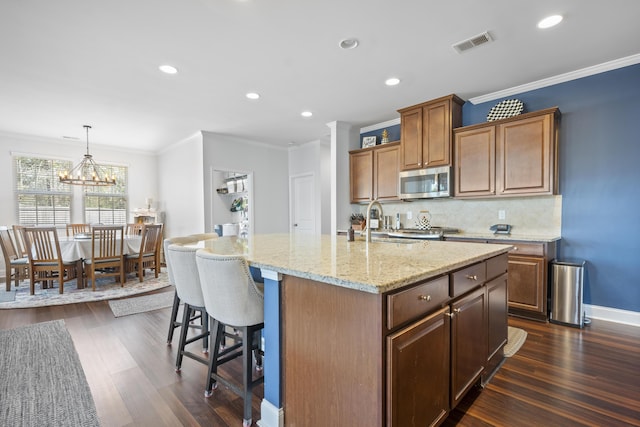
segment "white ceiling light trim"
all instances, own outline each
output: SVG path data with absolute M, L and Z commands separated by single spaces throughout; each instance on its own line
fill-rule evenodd
M 541 29 L 547 29 L 559 24 L 563 19 L 563 15 L 552 15 L 545 18 L 538 22 L 537 27 Z
M 312 117 L 313 113 L 310 111 L 303 111 L 301 114 L 301 116 L 307 118 Z
M 166 64 L 162 65 L 161 65 L 158 67 L 161 72 L 168 74 L 176 74 L 178 71 L 176 67 Z
M 339 42 L 339 47 L 346 50 L 352 49 L 356 48 L 359 44 L 358 40 L 354 38 L 347 38 L 349 39 L 344 39 Z
M 250 92 L 246 94 L 246 98 L 253 100 L 256 100 L 260 98 L 260 95 L 258 93 L 254 92 Z
M 400 83 L 400 79 L 395 77 L 391 77 L 393 78 L 388 78 L 385 82 L 386 85 L 389 86 L 394 86 L 399 84 Z

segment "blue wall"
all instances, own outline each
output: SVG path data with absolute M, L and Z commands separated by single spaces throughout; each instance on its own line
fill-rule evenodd
M 379 145 L 381 144 L 383 130 L 386 129 L 389 135 L 389 142 L 400 141 L 400 124 L 394 125 L 367 132 L 360 134 L 360 142 L 362 147 L 362 141 L 363 137 L 368 136 L 376 136 L 376 144 Z
M 560 192 L 563 200 L 562 213 L 562 236 L 559 258 L 574 258 L 587 260 L 584 303 L 640 312 L 640 216 L 640 64 L 512 96 L 523 101 L 527 112 L 558 106 L 561 112 L 559 143 Z M 463 105 L 463 122 L 465 126 L 486 121 L 486 116 L 491 107 L 503 99 L 499 99 L 474 106 L 468 102 Z

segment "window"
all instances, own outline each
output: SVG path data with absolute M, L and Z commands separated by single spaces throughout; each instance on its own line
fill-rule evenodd
M 127 167 L 121 166 L 101 165 L 106 173 L 116 178 L 116 184 L 112 186 L 87 186 L 84 195 L 84 206 L 85 222 L 93 224 L 97 223 L 104 224 L 127 224 Z
M 63 225 L 70 222 L 72 195 L 71 189 L 66 185 L 59 182 L 58 171 L 71 169 L 72 165 L 70 161 L 59 160 L 20 156 L 14 156 L 15 186 L 17 205 L 17 216 L 19 224 L 28 226 L 37 225 Z
M 73 186 L 59 182 L 58 173 L 63 170 L 70 170 L 73 165 L 71 161 L 14 155 L 16 201 L 18 224 L 29 226 L 37 225 L 62 226 L 71 222 L 71 213 L 74 196 Z M 112 186 L 84 186 L 82 192 L 84 200 L 84 219 L 76 222 L 111 224 L 127 224 L 127 187 L 128 168 L 125 166 L 101 165 L 105 171 L 116 177 L 116 184 Z

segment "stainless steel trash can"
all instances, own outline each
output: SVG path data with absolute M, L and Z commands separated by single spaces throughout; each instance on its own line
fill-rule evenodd
M 550 322 L 574 326 L 581 328 L 585 325 L 585 315 L 583 307 L 583 293 L 584 271 L 586 262 L 583 260 L 553 260 L 551 263 L 552 278 L 551 283 L 551 299 Z

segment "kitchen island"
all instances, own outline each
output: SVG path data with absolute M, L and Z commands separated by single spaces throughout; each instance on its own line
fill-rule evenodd
M 502 359 L 502 348 L 506 340 L 506 288 L 507 252 L 512 246 L 437 241 L 397 242 L 390 240 L 348 242 L 344 236 L 277 235 L 252 235 L 245 239 L 228 237 L 198 243 L 220 254 L 240 253 L 246 256 L 251 266 L 260 269 L 265 280 L 265 392 L 259 424 L 264 427 L 332 425 L 367 426 L 405 426 L 408 419 L 421 419 L 419 426 L 442 422 L 450 410 L 475 383 L 486 381 Z

